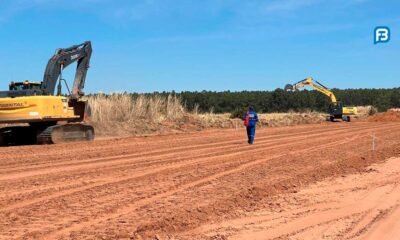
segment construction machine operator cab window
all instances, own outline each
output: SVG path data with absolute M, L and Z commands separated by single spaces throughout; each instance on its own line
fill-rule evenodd
M 30 90 L 40 90 L 41 88 L 41 83 L 32 82 L 26 81 L 22 82 L 11 82 L 9 86 L 9 90 L 12 91 Z
M 343 103 L 341 102 L 334 102 L 329 105 L 329 112 L 331 115 L 338 116 L 343 114 Z

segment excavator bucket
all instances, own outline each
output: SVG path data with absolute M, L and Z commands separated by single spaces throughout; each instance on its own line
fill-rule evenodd
M 286 91 L 293 91 L 294 90 L 294 86 L 291 84 L 286 84 L 285 88 L 283 89 Z

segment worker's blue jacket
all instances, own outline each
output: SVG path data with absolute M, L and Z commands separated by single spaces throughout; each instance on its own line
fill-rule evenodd
M 254 111 L 249 111 L 245 113 L 243 119 L 244 120 L 246 119 L 246 115 L 249 114 L 249 123 L 248 127 L 255 127 L 257 122 L 258 122 L 258 116 L 256 112 Z

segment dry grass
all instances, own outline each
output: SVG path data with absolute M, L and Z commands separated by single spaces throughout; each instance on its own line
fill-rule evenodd
M 136 99 L 127 94 L 113 94 L 109 95 L 101 94 L 95 96 L 91 96 L 87 98 L 92 111 L 92 115 L 90 119 L 91 124 L 95 127 L 97 135 L 116 136 L 139 135 L 153 133 L 162 133 L 188 131 L 199 130 L 206 128 L 243 128 L 243 121 L 240 119 L 231 119 L 229 114 L 216 114 L 212 112 L 200 114 L 197 107 L 190 113 L 187 112 L 180 98 L 171 95 L 167 97 L 163 96 L 151 96 L 139 95 Z M 285 113 L 279 113 L 259 114 L 259 126 L 274 127 L 321 123 L 326 121 L 327 114 L 318 112 L 309 111 L 300 113 L 293 112 Z M 363 118 L 368 116 L 375 110 L 370 106 L 358 107 L 358 114 L 355 118 Z
M 369 116 L 373 115 L 379 111 L 374 107 L 369 105 L 370 106 L 357 106 L 357 114 L 356 118 L 365 118 Z
M 263 125 L 271 127 L 292 126 L 304 124 L 312 124 L 325 122 L 327 114 L 318 112 L 314 112 L 310 111 L 311 112 L 296 113 L 298 112 L 282 113 L 281 113 L 260 114 L 259 119 L 260 117 L 260 123 Z
M 264 121 L 263 125 L 274 127 L 285 126 L 291 126 L 295 125 L 306 124 L 321 123 L 327 121 L 328 114 L 324 113 L 317 112 L 311 111 L 306 111 L 308 112 L 296 113 L 298 112 L 281 113 L 261 114 L 261 121 Z M 357 115 L 352 117 L 356 119 L 365 119 L 369 116 L 374 114 L 378 111 L 375 107 L 371 106 L 357 106 Z
M 325 122 L 328 118 L 328 114 L 319 112 L 309 111 L 304 112 L 274 113 L 263 114 L 259 114 L 259 126 L 273 127 L 292 126 L 306 124 L 317 124 Z M 229 114 L 215 114 L 212 112 L 208 113 L 202 114 L 196 114 L 197 118 L 203 127 L 207 128 L 211 127 L 216 128 L 237 128 L 243 126 L 243 123 L 241 119 L 231 119 Z M 365 119 L 376 112 L 376 108 L 369 106 L 361 106 L 356 108 L 359 110 L 357 115 L 352 117 L 358 119 Z
M 168 121 L 177 121 L 183 119 L 186 113 L 180 98 L 170 95 L 168 97 L 156 96 L 148 96 L 140 95 L 135 99 L 127 94 L 119 94 L 115 93 L 110 95 L 101 94 L 93 96 L 87 98 L 89 104 L 91 108 L 91 113 L 90 122 L 95 126 L 97 134 L 104 135 L 126 135 L 148 133 L 158 131 L 162 123 Z
M 277 113 L 259 114 L 259 126 L 275 127 L 286 126 L 291 126 L 303 124 L 320 123 L 326 121 L 326 114 L 315 112 L 296 113 L 292 112 L 293 113 Z M 199 122 L 204 128 L 238 128 L 243 127 L 243 120 L 236 118 L 234 119 L 230 118 L 230 114 L 216 114 L 212 113 L 197 114 L 196 118 Z
M 209 113 L 197 114 L 196 113 L 195 118 L 203 128 L 238 128 L 238 127 L 243 125 L 242 120 L 238 119 L 231 119 L 229 113 L 221 114 L 216 114 L 212 112 Z
M 140 95 L 138 98 L 134 99 L 130 96 L 126 94 L 117 94 L 107 95 L 101 94 L 95 96 L 89 97 L 88 101 L 92 111 L 92 121 L 99 122 L 129 122 L 138 119 L 145 119 L 150 122 L 157 123 L 167 119 L 172 120 L 178 119 L 182 117 L 185 111 L 180 99 L 178 97 L 169 95 L 168 97 L 154 96 L 148 96 Z

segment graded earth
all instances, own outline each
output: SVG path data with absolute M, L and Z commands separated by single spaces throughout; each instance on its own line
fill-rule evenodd
M 156 136 L 109 139 L 100 139 L 90 142 L 35 146 L 0 147 L 0 239 L 220 239 L 390 239 L 394 236 L 399 236 L 400 223 L 396 218 L 400 213 L 400 122 L 340 122 L 277 128 L 258 128 L 254 145 L 247 145 L 244 129 L 217 130 Z

